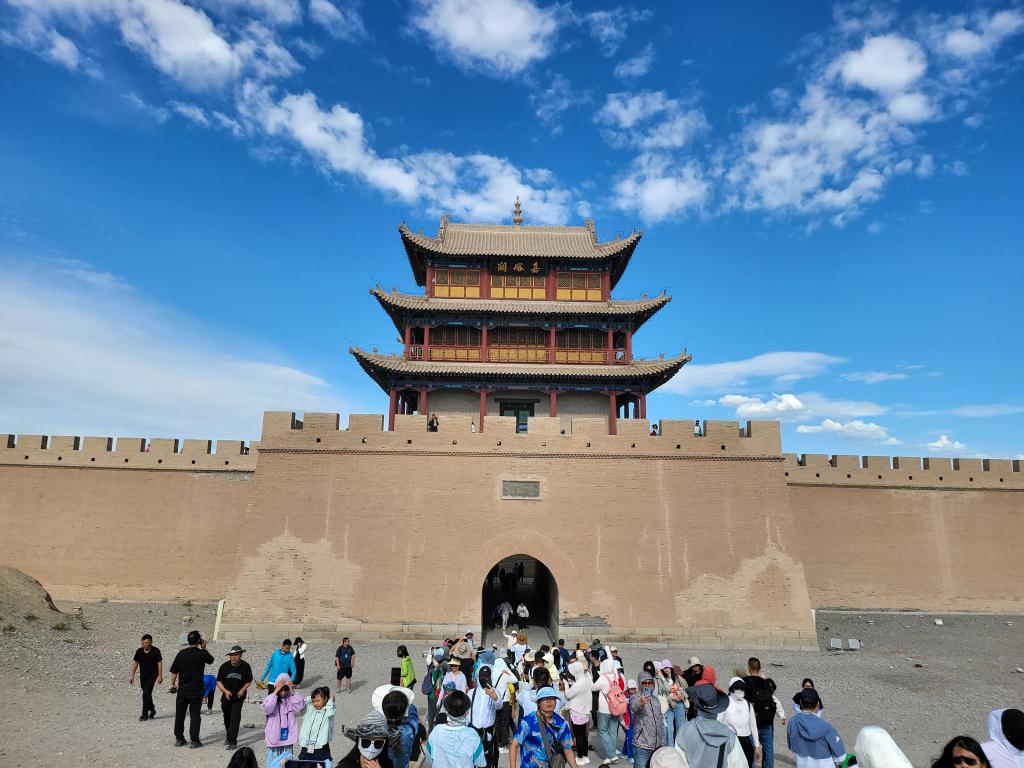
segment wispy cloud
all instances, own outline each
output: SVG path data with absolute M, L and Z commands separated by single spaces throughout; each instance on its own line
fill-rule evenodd
M 842 374 L 840 377 L 848 381 L 859 382 L 867 384 L 874 384 L 896 380 L 906 380 L 910 375 L 904 371 L 861 371 L 859 372 L 851 372 Z
M 857 419 L 841 422 L 830 419 L 824 419 L 819 424 L 811 425 L 800 425 L 796 426 L 796 432 L 803 434 L 819 434 L 823 433 L 860 440 L 871 440 L 879 442 L 884 445 L 894 445 L 899 444 L 899 440 L 891 436 L 888 429 L 873 422 L 867 422 Z
M 637 56 L 625 60 L 621 62 L 615 67 L 614 72 L 615 76 L 624 79 L 639 78 L 649 73 L 655 59 L 655 51 L 652 44 L 648 44 Z
M 0 261 L 0 426 L 4 431 L 28 433 L 162 436 L 251 439 L 258 436 L 262 410 L 349 410 L 347 402 L 319 377 L 263 355 L 245 355 L 243 340 L 218 339 L 217 330 L 194 323 L 137 294 L 124 280 L 77 260 L 42 260 L 14 265 Z
M 930 451 L 934 452 L 953 451 L 961 451 L 966 449 L 967 445 L 959 441 L 951 439 L 948 435 L 942 434 L 939 438 L 932 442 L 926 443 L 925 447 Z
M 818 352 L 794 352 L 783 351 L 765 353 L 741 360 L 707 364 L 689 364 L 663 388 L 667 391 L 683 395 L 701 392 L 720 394 L 748 388 L 771 388 L 790 385 L 800 380 L 820 376 L 834 366 L 847 362 L 845 358 Z

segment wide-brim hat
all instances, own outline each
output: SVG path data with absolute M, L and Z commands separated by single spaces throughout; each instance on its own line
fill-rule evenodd
M 692 667 L 696 665 L 702 665 L 701 660 L 696 656 L 690 656 L 687 662 L 687 667 Z
M 699 712 L 716 715 L 726 711 L 729 707 L 730 698 L 728 694 L 720 691 L 708 682 L 687 688 L 687 694 Z
M 343 727 L 343 734 L 352 741 L 357 741 L 361 738 L 378 739 L 385 739 L 393 746 L 397 747 L 400 742 L 400 734 L 396 731 L 389 731 L 387 720 L 381 712 L 371 711 L 364 716 L 354 728 Z
M 407 698 L 409 704 L 412 704 L 414 699 L 414 690 L 396 685 L 385 684 L 376 688 L 371 695 L 371 703 L 375 711 L 382 713 L 382 703 L 386 695 L 393 691 L 401 691 Z
M 536 702 L 548 698 L 559 698 L 558 692 L 553 687 L 547 686 L 539 689 L 536 695 Z
M 245 652 L 245 649 L 240 646 L 236 644 L 232 646 L 228 653 L 225 655 L 241 654 Z
M 451 666 L 461 667 L 461 661 L 458 657 L 453 657 L 448 660 L 448 664 Z

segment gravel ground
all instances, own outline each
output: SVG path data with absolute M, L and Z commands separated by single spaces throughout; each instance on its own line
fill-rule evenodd
M 0 765 L 9 767 L 58 762 L 112 766 L 225 766 L 230 756 L 222 748 L 223 730 L 218 701 L 211 716 L 203 715 L 204 750 L 174 749 L 172 731 L 174 697 L 166 692 L 170 673 L 154 693 L 158 714 L 154 721 L 139 722 L 140 692 L 127 684 L 131 657 L 143 632 L 152 633 L 169 669 L 181 633 L 193 628 L 211 634 L 215 607 L 210 604 L 91 602 L 58 604 L 65 615 L 41 612 L 34 622 L 19 615 L 0 616 L 0 685 L 13 705 L 0 710 Z M 936 626 L 933 616 L 916 614 L 819 612 L 817 618 L 821 648 L 833 637 L 862 639 L 865 648 L 857 652 L 755 652 L 778 683 L 780 698 L 787 704 L 805 675 L 814 679 L 826 705 L 826 717 L 837 727 L 851 749 L 859 728 L 876 723 L 889 730 L 916 766 L 927 766 L 948 737 L 965 732 L 983 740 L 987 715 L 991 708 L 1024 704 L 1024 645 L 1024 618 L 1011 616 L 942 615 L 943 626 Z M 350 746 L 340 733 L 342 723 L 353 724 L 369 709 L 369 692 L 388 678 L 396 643 L 361 643 L 356 636 L 355 692 L 338 696 L 335 753 Z M 695 651 L 691 649 L 622 645 L 628 675 L 635 676 L 643 659 L 668 657 L 677 662 L 694 653 L 715 666 L 722 683 L 751 655 L 743 651 Z M 313 644 L 308 651 L 304 691 L 321 684 L 334 685 L 333 644 Z M 253 695 L 246 706 L 240 743 L 252 746 L 264 763 L 262 732 L 264 718 Z M 258 675 L 274 644 L 250 644 L 246 657 Z M 776 756 L 781 766 L 794 764 L 785 747 L 784 729 L 776 727 Z M 210 643 L 212 653 L 220 662 L 230 644 Z M 422 646 L 409 647 L 422 674 Z M 425 712 L 422 694 L 416 700 Z

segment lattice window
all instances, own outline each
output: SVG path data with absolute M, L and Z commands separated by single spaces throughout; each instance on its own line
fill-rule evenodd
M 480 269 L 436 268 L 433 274 L 433 295 L 438 297 L 459 298 L 480 298 Z
M 546 298 L 545 279 L 544 275 L 515 275 L 491 274 L 491 297 L 502 299 L 516 299 L 539 300 Z
M 602 272 L 557 272 L 556 277 L 556 299 L 561 300 L 588 301 L 599 301 L 603 300 L 602 291 Z

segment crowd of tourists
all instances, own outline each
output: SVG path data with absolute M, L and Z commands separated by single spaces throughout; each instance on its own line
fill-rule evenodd
M 505 648 L 478 646 L 472 632 L 430 648 L 423 655 L 427 666 L 420 681 L 406 645 L 398 646 L 390 681 L 374 687 L 368 713 L 352 728 L 343 728 L 342 756 L 333 757 L 335 697 L 343 691 L 351 693 L 356 651 L 345 637 L 334 655 L 338 691 L 319 686 L 304 697 L 296 691 L 304 675 L 306 643 L 288 639 L 269 657 L 258 679 L 243 657 L 245 649 L 235 644 L 212 676 L 205 669 L 215 662 L 199 632 L 192 631 L 170 666 L 170 690 L 176 694 L 173 732 L 176 746 L 200 747 L 201 707 L 220 692 L 226 748 L 233 752 L 229 768 L 252 768 L 259 764 L 252 749 L 237 744 L 242 707 L 252 686 L 264 690 L 266 768 L 407 768 L 428 761 L 438 768 L 494 768 L 505 753 L 512 768 L 575 768 L 599 760 L 601 765 L 626 764 L 640 768 L 774 768 L 774 731 L 776 723 L 786 728 L 786 742 L 796 768 L 911 768 L 911 764 L 885 729 L 871 725 L 858 732 L 852 753 L 826 717 L 824 702 L 812 679 L 805 678 L 787 708 L 757 658 L 748 658 L 745 673 L 721 683 L 713 666 L 693 655 L 682 666 L 667 659 L 645 661 L 632 679 L 628 677 L 617 647 L 600 642 L 531 646 L 522 625 L 506 637 Z M 966 734 L 952 738 L 931 768 L 1024 768 L 1024 711 L 1009 708 L 992 711 L 988 724 L 989 740 L 982 744 Z M 130 683 L 138 676 L 142 693 L 142 721 L 156 717 L 152 689 L 164 679 L 162 655 L 146 634 L 133 658 Z M 415 702 L 418 694 L 426 700 L 423 717 Z M 189 716 L 189 741 L 183 730 Z

